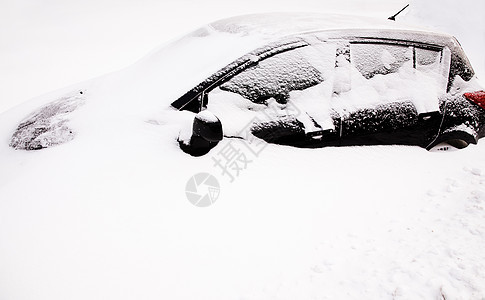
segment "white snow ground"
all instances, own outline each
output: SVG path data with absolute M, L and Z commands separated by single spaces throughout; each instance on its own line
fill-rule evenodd
M 245 149 L 244 141 L 226 139 L 206 156 L 196 159 L 181 152 L 174 139 L 179 129 L 163 123 L 165 115 L 151 107 L 165 90 L 147 91 L 142 71 L 131 68 L 104 78 L 70 87 L 35 99 L 0 115 L 0 282 L 0 299 L 382 299 L 484 299 L 485 292 L 485 163 L 481 155 L 485 150 L 483 142 L 459 151 L 429 152 L 417 147 L 388 146 L 306 149 L 267 145 L 257 157 L 245 151 L 251 161 L 233 182 L 215 166 L 213 159 L 226 146 Z M 42 104 L 77 89 L 84 89 L 92 104 L 81 107 L 73 117 L 73 125 L 82 129 L 76 139 L 61 146 L 34 152 L 16 151 L 8 147 L 9 138 L 20 120 Z M 484 46 L 484 27 L 477 24 L 481 3 L 464 1 L 471 15 L 450 18 L 434 27 L 447 31 L 455 30 L 466 51 L 478 53 Z M 185 184 L 197 172 L 208 172 L 217 177 L 221 185 L 220 196 L 215 204 L 207 208 L 194 207 L 185 197 Z M 405 16 L 423 24 L 451 11 L 441 2 L 435 2 L 434 11 Z M 470 57 L 478 74 L 484 74 L 485 65 L 480 65 L 480 56 Z M 126 95 L 124 86 L 136 86 Z M 141 119 L 141 115 L 150 115 L 152 122 Z M 119 90 L 109 89 L 113 82 L 120 86 Z M 473 31 L 463 24 L 475 24 Z

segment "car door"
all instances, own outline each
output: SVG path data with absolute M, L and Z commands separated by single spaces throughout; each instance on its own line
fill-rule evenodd
M 255 136 L 268 142 L 288 145 L 303 146 L 312 142 L 314 136 L 326 131 L 336 131 L 329 102 L 332 94 L 336 44 L 319 41 L 314 39 L 307 46 L 282 52 L 263 59 L 227 80 L 209 92 L 207 109 L 219 117 L 223 125 L 225 134 L 229 136 L 245 136 L 248 131 Z
M 426 45 L 417 45 L 410 42 L 368 39 L 360 39 L 349 42 L 350 51 L 347 75 L 351 83 L 349 88 L 335 95 L 332 104 L 341 117 L 341 145 L 395 144 L 418 145 L 424 147 L 438 134 L 443 115 L 442 113 L 443 105 L 440 106 L 440 96 L 446 93 L 447 75 L 449 66 L 448 53 L 438 46 Z

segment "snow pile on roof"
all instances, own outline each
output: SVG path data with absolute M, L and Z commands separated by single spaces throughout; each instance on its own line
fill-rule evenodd
M 85 102 L 85 98 L 81 92 L 74 95 L 63 97 L 48 104 L 38 109 L 18 125 L 17 129 L 13 134 L 9 145 L 17 150 L 21 149 L 26 150 L 37 150 L 62 144 L 71 140 L 75 137 L 75 132 L 69 126 L 69 115 Z
M 211 23 L 209 27 L 221 32 L 237 34 L 251 35 L 258 34 L 274 38 L 276 37 L 319 30 L 352 29 L 378 28 L 387 29 L 404 29 L 413 30 L 424 29 L 421 27 L 393 22 L 385 19 L 381 20 L 375 18 L 350 16 L 333 14 L 311 13 L 272 13 L 261 15 L 262 14 L 247 15 L 229 18 Z

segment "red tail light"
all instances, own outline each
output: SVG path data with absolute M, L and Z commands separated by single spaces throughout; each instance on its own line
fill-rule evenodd
M 466 93 L 463 95 L 469 100 L 475 103 L 481 107 L 485 109 L 485 91 L 476 91 L 478 92 Z

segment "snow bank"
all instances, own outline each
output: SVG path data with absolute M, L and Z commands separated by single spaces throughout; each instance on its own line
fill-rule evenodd
M 140 64 L 121 73 L 107 76 L 83 86 L 90 95 L 71 122 L 80 132 L 72 142 L 39 151 L 16 151 L 7 145 L 19 121 L 39 107 L 77 89 L 70 89 L 43 97 L 1 115 L 0 122 L 0 287 L 0 298 L 11 299 L 284 299 L 380 299 L 384 298 L 425 299 L 481 299 L 485 294 L 485 225 L 485 167 L 483 142 L 459 151 L 431 153 L 419 148 L 397 146 L 300 149 L 266 144 L 256 155 L 247 148 L 248 144 L 238 139 L 225 139 L 206 156 L 196 159 L 180 151 L 176 139 L 183 124 L 191 124 L 192 113 L 163 111 L 176 94 L 192 84 L 193 77 L 173 88 L 173 94 L 163 84 L 171 81 L 168 75 L 155 72 L 168 61 L 161 59 L 151 66 Z M 192 205 L 185 197 L 185 184 L 198 172 L 208 172 L 216 176 L 221 185 L 220 197 L 214 205 L 203 210 Z M 214 158 L 222 159 L 229 149 L 235 150 L 246 163 L 239 172 L 214 166 Z M 261 109 L 260 105 L 236 95 L 235 103 Z M 432 10 L 443 13 L 441 2 L 433 1 Z M 236 179 L 231 183 L 226 172 L 232 172 Z M 370 6 L 367 2 L 355 3 L 355 7 Z M 465 50 L 482 51 L 473 44 Z M 163 54 L 176 54 L 176 49 L 169 49 Z M 177 60 L 170 66 L 184 68 Z M 372 2 L 372 9 L 380 9 L 379 3 Z

